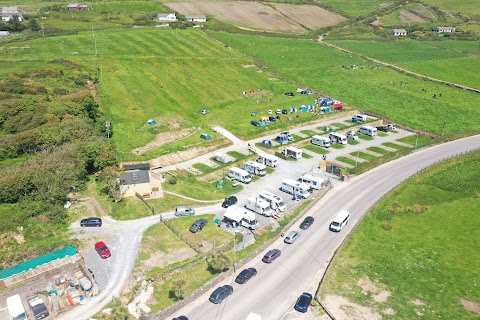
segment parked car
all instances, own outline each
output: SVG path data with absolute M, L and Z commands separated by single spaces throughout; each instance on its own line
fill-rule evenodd
M 178 317 L 171 319 L 173 320 L 190 320 L 185 316 L 180 316 Z
M 273 112 L 272 110 L 268 110 L 268 112 L 266 112 L 270 115 L 274 113 Z
M 285 95 L 288 96 L 294 96 L 294 93 L 292 92 L 286 92 Z
M 177 206 L 174 215 L 176 216 L 174 217 L 190 216 L 195 215 L 195 209 L 191 208 L 187 206 Z
M 284 242 L 290 244 L 291 244 L 297 240 L 300 235 L 300 233 L 296 231 L 290 231 L 286 237 L 285 236 Z
M 394 130 L 395 129 L 395 125 L 393 124 L 389 124 L 385 125 L 391 130 Z
M 102 220 L 101 218 L 93 217 L 89 217 L 91 218 L 83 219 L 81 220 L 80 225 L 82 227 L 101 227 L 102 225 Z
M 277 109 L 276 112 L 276 114 L 281 114 L 282 113 L 281 109 Z
M 103 241 L 102 241 L 95 243 L 95 249 L 102 259 L 105 259 L 110 257 L 111 255 L 111 253 L 109 249 Z
M 276 122 L 277 121 L 276 117 L 272 116 L 269 116 L 269 121 L 272 122 Z
M 254 268 L 248 268 L 246 269 L 245 269 L 236 277 L 235 282 L 239 283 L 240 284 L 244 284 L 254 276 L 257 274 L 257 270 Z
M 288 114 L 288 110 L 287 109 L 283 109 L 282 112 L 282 114 Z
M 271 263 L 281 255 L 281 251 L 278 249 L 273 249 L 269 251 L 268 251 L 263 258 L 262 261 L 266 263 Z
M 258 121 L 254 120 L 253 121 L 252 119 L 251 124 L 257 127 L 261 126 L 261 125 Z
M 217 288 L 210 296 L 209 301 L 211 301 L 213 303 L 218 304 L 220 303 L 226 298 L 233 293 L 233 287 L 228 285 L 224 285 L 224 286 Z
M 209 222 L 205 219 L 199 219 L 193 223 L 189 229 L 190 232 L 195 233 L 203 229 L 203 227 Z
M 307 312 L 313 298 L 312 294 L 307 292 L 304 292 L 298 299 L 295 304 L 294 309 L 300 312 L 305 313 Z
M 225 199 L 223 203 L 222 202 L 222 207 L 225 208 L 227 208 L 232 205 L 236 204 L 238 200 L 237 199 L 235 196 L 230 196 L 226 198 Z
M 310 216 L 307 216 L 302 222 L 300 225 L 300 229 L 305 230 L 309 228 L 313 223 L 314 222 L 314 218 Z
M 389 132 L 390 130 L 390 128 L 388 126 L 384 125 L 380 126 L 376 126 L 376 128 L 378 131 Z
M 201 114 L 204 115 L 208 114 L 209 112 L 210 111 L 205 109 L 201 111 Z

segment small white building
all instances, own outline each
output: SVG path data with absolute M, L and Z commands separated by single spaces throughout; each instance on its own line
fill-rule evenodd
M 158 13 L 157 15 L 157 19 L 161 21 L 173 21 L 173 22 L 177 21 L 176 13 Z
M 185 19 L 190 22 L 206 22 L 207 20 L 206 16 L 204 15 L 185 15 Z
M 19 7 L 1 7 L 0 13 L 2 21 L 6 21 L 7 22 L 11 20 L 14 16 L 17 16 L 19 21 L 24 21 L 23 15 L 21 11 L 20 12 Z
M 452 33 L 456 31 L 457 30 L 453 27 L 435 27 L 434 30 L 434 32 L 439 33 Z
M 392 29 L 390 33 L 391 35 L 396 36 L 405 36 L 407 35 L 407 31 L 404 29 Z
M 0 31 L 0 37 L 8 37 L 10 35 L 9 32 L 10 31 Z

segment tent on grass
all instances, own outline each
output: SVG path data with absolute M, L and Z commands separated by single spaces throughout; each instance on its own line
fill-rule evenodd
M 212 139 L 210 135 L 205 133 L 202 133 L 200 136 L 200 138 L 207 140 L 208 140 Z

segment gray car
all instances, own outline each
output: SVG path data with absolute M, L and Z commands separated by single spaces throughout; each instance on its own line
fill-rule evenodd
M 193 223 L 189 229 L 190 232 L 195 233 L 203 229 L 203 227 L 209 222 L 205 219 L 199 219 Z
M 299 232 L 295 231 L 290 231 L 286 237 L 285 236 L 284 242 L 290 244 L 297 240 L 300 234 Z
M 190 216 L 195 215 L 195 211 L 194 209 L 187 206 L 177 206 L 175 212 L 175 217 Z

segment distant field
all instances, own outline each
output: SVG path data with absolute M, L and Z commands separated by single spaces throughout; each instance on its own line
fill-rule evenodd
M 402 25 L 406 23 L 425 22 L 429 22 L 437 20 L 435 13 L 423 5 L 418 3 L 409 3 L 402 6 L 401 9 L 397 10 L 386 16 L 380 17 L 381 23 L 385 25 Z
M 338 10 L 347 14 L 350 16 L 355 17 L 367 14 L 394 3 L 394 1 L 390 0 L 383 1 L 381 0 L 358 0 L 354 1 L 332 0 L 325 0 L 321 2 L 330 8 Z
M 478 195 L 480 191 L 480 172 L 477 168 L 480 157 L 479 151 L 440 163 L 414 177 L 396 189 L 370 211 L 340 251 L 320 291 L 321 300 L 329 308 L 349 309 L 349 316 L 335 315 L 339 319 L 361 319 L 359 308 L 364 308 L 362 314 L 371 314 L 370 319 L 381 319 L 384 314 L 389 319 L 478 319 L 480 304 L 480 284 L 477 279 L 480 268 L 480 255 L 478 239 L 480 239 L 480 223 Z M 345 298 L 344 303 L 338 296 Z
M 438 8 L 452 12 L 456 12 L 461 13 L 467 16 L 480 16 L 480 7 L 477 1 L 468 1 L 446 0 L 425 0 L 423 2 L 429 5 L 438 7 Z

